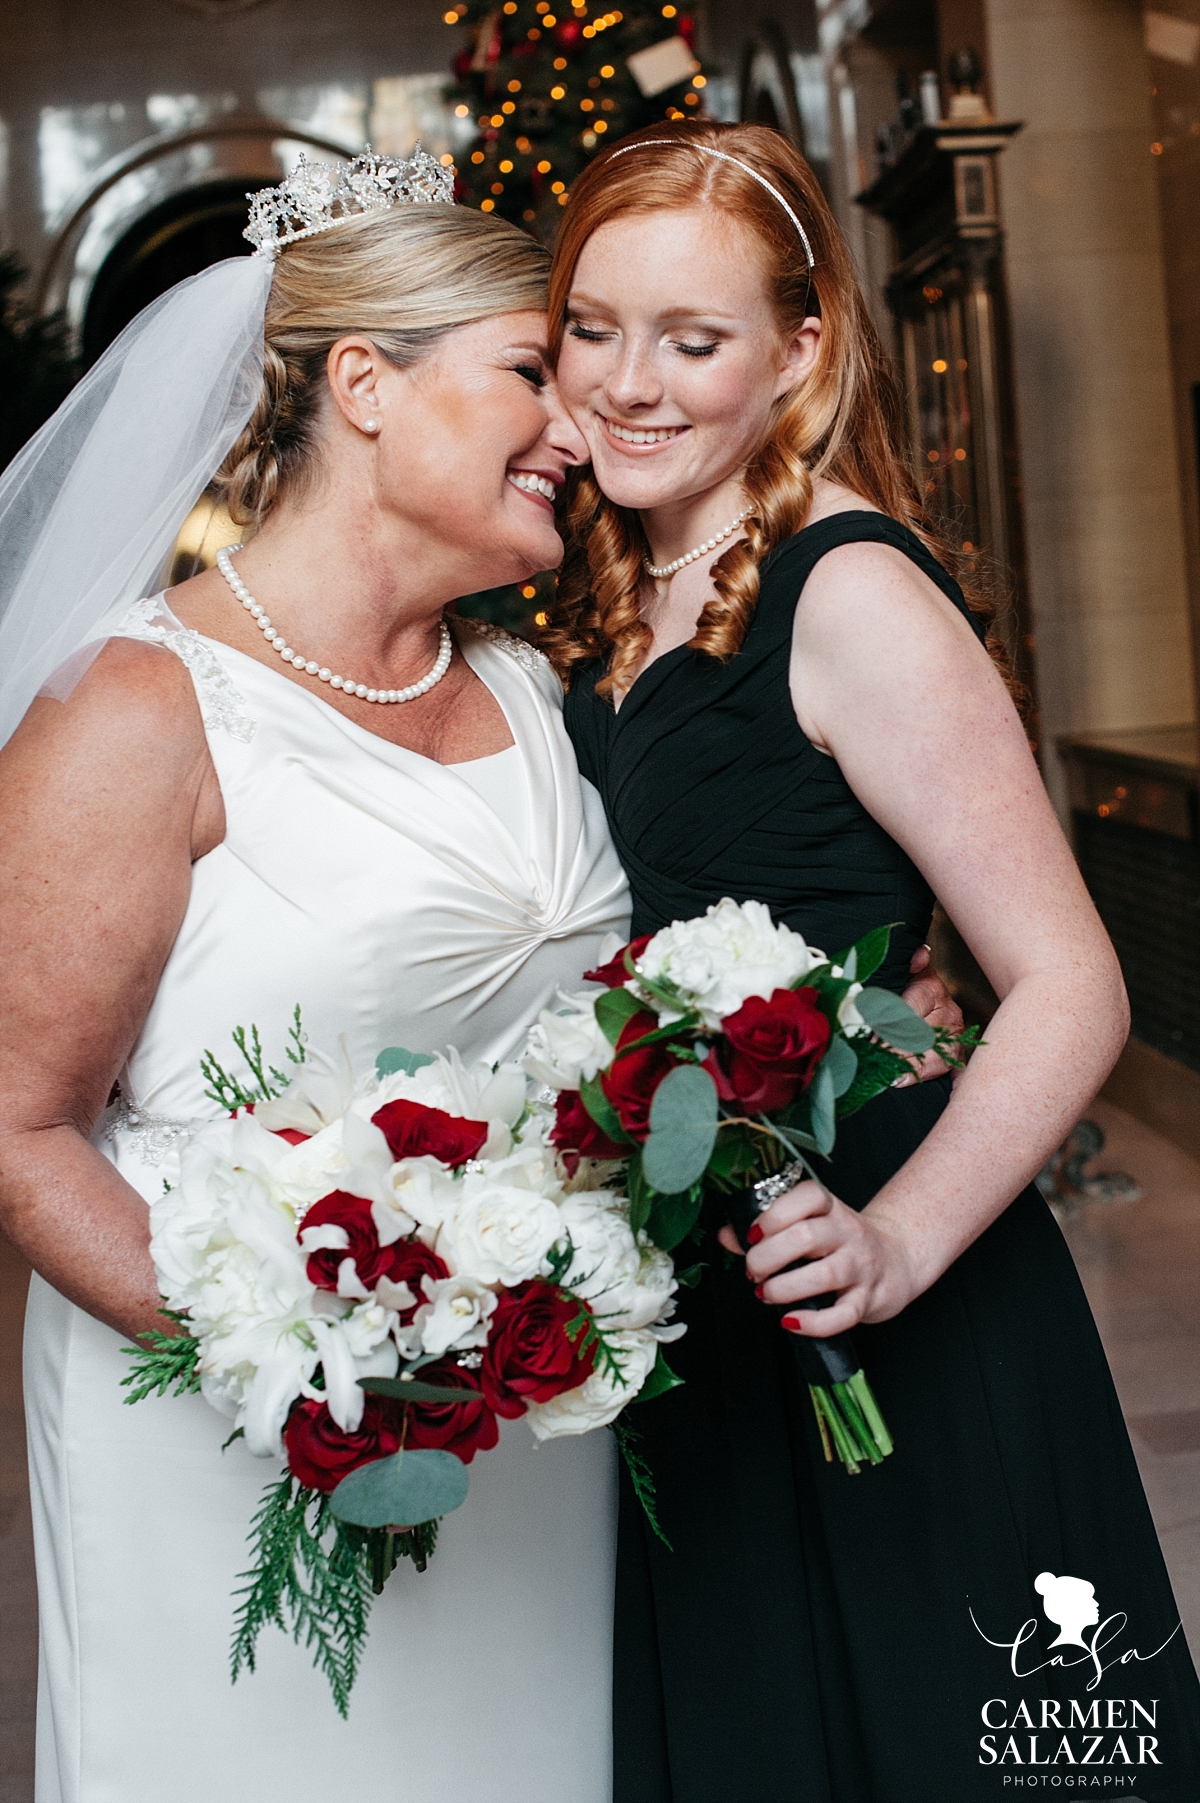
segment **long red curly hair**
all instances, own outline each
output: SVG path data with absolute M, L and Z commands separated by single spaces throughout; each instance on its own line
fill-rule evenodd
M 961 561 L 928 522 L 910 467 L 904 418 L 894 377 L 855 278 L 847 247 L 811 167 L 783 136 L 756 124 L 665 122 L 630 135 L 588 166 L 573 186 L 556 241 L 549 287 L 550 352 L 558 356 L 576 264 L 586 242 L 597 229 L 622 214 L 677 208 L 720 209 L 754 232 L 761 245 L 781 339 L 786 342 L 808 316 L 822 318 L 820 350 L 810 375 L 775 403 L 763 441 L 743 471 L 742 482 L 752 514 L 745 524 L 746 538 L 725 551 L 711 569 L 716 592 L 699 617 L 691 648 L 722 661 L 731 658 L 742 644 L 758 601 L 760 565 L 770 551 L 801 529 L 808 515 L 817 476 L 837 482 L 911 528 L 937 559 L 961 579 Z M 637 512 L 617 506 L 602 494 L 589 468 L 568 478 L 565 511 L 566 552 L 553 607 L 539 641 L 567 685 L 579 663 L 599 659 L 608 666 L 597 693 L 626 688 L 650 647 L 651 632 L 643 617 L 647 540 Z M 780 191 L 803 224 L 815 258 L 811 273 L 797 229 L 777 200 L 743 169 L 697 151 L 699 144 L 742 159 Z M 967 588 L 968 604 L 989 621 L 988 648 L 1007 671 L 1004 647 L 994 628 L 994 606 Z M 638 143 L 647 146 L 630 155 L 614 154 Z

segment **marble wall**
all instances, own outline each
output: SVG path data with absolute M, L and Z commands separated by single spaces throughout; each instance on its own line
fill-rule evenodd
M 1048 744 L 1056 733 L 1184 723 L 1193 720 L 1192 653 L 1179 459 L 1149 76 L 1139 9 L 1129 0 L 986 0 L 992 99 L 997 115 L 1026 125 L 1004 157 L 1002 172 L 1032 606 L 1036 628 L 1038 678 Z M 1061 776 L 1051 752 L 1046 775 L 1061 800 Z

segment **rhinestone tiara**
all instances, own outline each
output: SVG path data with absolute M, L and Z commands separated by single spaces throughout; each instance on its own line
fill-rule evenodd
M 302 154 L 296 167 L 282 184 L 246 195 L 250 202 L 249 221 L 242 235 L 255 246 L 255 254 L 273 258 L 283 246 L 321 233 L 345 221 L 364 214 L 387 210 L 400 203 L 454 203 L 454 166 L 445 166 L 417 144 L 411 158 L 398 160 L 366 150 L 346 163 L 309 163 Z

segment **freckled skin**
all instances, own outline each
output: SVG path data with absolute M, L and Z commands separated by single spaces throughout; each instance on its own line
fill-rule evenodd
M 778 1199 L 762 1218 L 763 1237 L 746 1259 L 764 1302 L 778 1305 L 837 1290 L 840 1301 L 826 1312 L 786 1317 L 797 1331 L 828 1334 L 892 1317 L 933 1283 L 1031 1180 L 1095 1095 L 1129 1031 L 1120 968 L 1051 809 L 1018 718 L 993 665 L 952 602 L 903 554 L 885 545 L 845 544 L 819 561 L 797 604 L 789 675 L 797 722 L 817 749 L 833 756 L 866 808 L 919 865 L 1003 1001 L 949 1106 L 920 1148 L 860 1214 L 809 1182 Z M 740 472 L 769 429 L 774 400 L 805 380 L 820 349 L 821 321 L 810 319 L 785 343 L 775 325 L 763 262 L 749 228 L 722 215 L 686 208 L 625 215 L 600 227 L 584 247 L 575 271 L 558 374 L 563 396 L 588 444 L 598 482 L 614 502 L 640 511 L 656 565 L 667 564 L 729 523 L 745 503 Z M 645 616 L 653 635 L 646 662 L 689 640 L 712 589 L 708 572 L 716 553 L 646 587 Z M 873 503 L 819 477 L 808 522 Z M 607 428 L 609 418 L 626 427 L 686 427 L 663 445 L 622 444 Z M 782 1275 L 797 1258 L 813 1262 Z

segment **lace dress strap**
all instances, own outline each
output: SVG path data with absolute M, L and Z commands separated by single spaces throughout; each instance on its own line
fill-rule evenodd
M 248 743 L 254 738 L 256 722 L 247 711 L 245 700 L 211 648 L 200 636 L 178 622 L 161 595 L 141 599 L 131 607 L 113 630 L 113 635 L 161 645 L 178 655 L 191 674 L 206 731 L 224 730 L 237 740 Z

